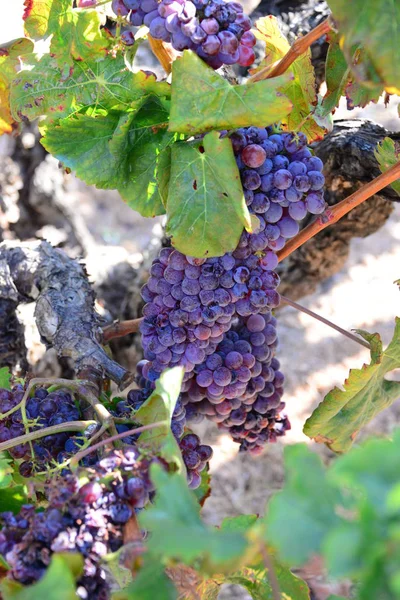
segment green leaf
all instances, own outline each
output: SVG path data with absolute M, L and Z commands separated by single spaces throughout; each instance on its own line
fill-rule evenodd
M 174 61 L 173 66 L 171 117 L 170 118 L 170 130 L 192 135 L 212 130 L 235 129 L 240 127 L 253 126 L 265 127 L 279 121 L 289 113 L 292 107 L 290 102 L 281 91 L 282 86 L 289 80 L 290 76 L 286 74 L 277 78 L 256 83 L 239 86 L 233 86 L 207 65 L 194 53 L 190 51 L 184 51 L 183 56 Z
M 23 17 L 25 24 L 25 31 L 27 36 L 35 40 L 44 38 L 56 32 L 59 26 L 59 22 L 62 15 L 67 13 L 72 7 L 72 0 L 25 0 L 25 11 Z
M 160 555 L 165 559 L 172 558 L 180 560 L 186 564 L 190 564 L 196 559 L 201 559 L 201 569 L 206 570 L 211 569 L 216 572 L 231 568 L 240 563 L 247 546 L 247 541 L 240 533 L 220 531 L 207 526 L 202 522 L 199 512 L 200 508 L 194 496 L 189 490 L 184 476 L 177 473 L 173 474 L 167 473 L 159 465 L 155 464 L 151 468 L 151 475 L 156 487 L 156 495 L 154 504 L 138 515 L 140 525 L 150 532 L 147 545 L 151 554 Z
M 206 500 L 211 494 L 211 478 L 208 467 L 201 472 L 201 481 L 200 486 L 193 491 L 194 494 L 201 507 L 203 506 Z
M 154 75 L 149 75 L 142 71 L 134 73 L 127 70 L 122 55 L 113 58 L 110 54 L 98 61 L 91 59 L 75 62 L 73 75 L 64 81 L 56 59 L 46 53 L 33 69 L 20 71 L 10 91 L 10 103 L 13 116 L 17 121 L 32 120 L 44 115 L 50 122 L 91 107 L 97 111 L 126 111 L 143 103 L 146 97 L 153 95 L 163 98 L 168 98 L 170 94 L 170 86 L 164 82 L 157 82 Z
M 323 114 L 326 115 L 333 111 L 338 106 L 341 96 L 345 94 L 345 89 L 348 83 L 350 75 L 350 71 L 345 57 L 339 45 L 338 37 L 334 32 L 329 32 L 329 46 L 326 59 L 325 68 L 325 76 L 327 91 L 323 99 L 322 105 L 323 109 Z
M 180 393 L 184 371 L 182 367 L 174 367 L 163 372 L 157 381 L 155 389 L 151 395 L 135 414 L 135 419 L 143 425 L 147 425 L 158 422 L 164 422 L 164 424 L 156 428 L 144 432 L 139 436 L 141 447 L 146 446 L 157 452 L 161 452 L 166 460 L 174 460 L 182 468 L 182 461 L 179 448 L 174 437 L 171 432 L 170 426 L 173 412 Z
M 60 121 L 59 125 L 49 127 L 42 141 L 44 147 L 88 184 L 92 184 L 101 189 L 117 189 L 129 206 L 145 216 L 155 216 L 165 212 L 157 184 L 158 161 L 172 141 L 174 136 L 166 130 L 168 115 L 168 110 L 159 98 L 151 97 L 136 111 L 123 113 L 119 112 L 111 112 L 106 115 L 89 116 L 80 114 Z
M 400 49 L 398 35 L 400 28 L 400 3 L 395 1 L 377 0 L 370 2 L 363 0 L 354 0 L 350 3 L 346 0 L 327 0 L 332 12 L 339 31 L 340 44 L 347 59 L 349 65 L 358 80 L 362 80 L 366 84 L 376 84 L 376 77 L 380 80 L 388 93 L 400 93 Z M 370 64 L 368 69 L 364 62 L 363 69 L 357 64 L 352 63 L 352 50 L 355 45 L 361 45 L 365 53 L 365 61 Z
M 13 472 L 12 459 L 7 456 L 6 453 L 0 453 L 0 490 L 4 488 L 8 488 L 12 484 L 13 478 L 12 474 Z M 0 493 L 1 495 L 1 490 Z
M 292 102 L 293 110 L 281 119 L 283 127 L 291 131 L 298 130 L 300 126 L 302 131 L 306 134 L 309 142 L 324 137 L 327 128 L 320 126 L 313 116 L 317 101 L 314 70 L 311 61 L 311 50 L 307 49 L 291 66 L 287 72 L 293 76 L 281 88 L 282 93 Z M 255 73 L 262 69 L 270 67 L 288 52 L 290 45 L 280 30 L 277 19 L 270 15 L 257 20 L 255 27 L 255 35 L 266 44 L 266 56 L 257 68 L 250 72 Z
M 285 485 L 282 491 L 274 495 L 268 506 L 268 511 L 265 518 L 267 543 L 273 543 L 278 550 L 281 557 L 291 565 L 296 565 L 304 563 L 314 554 L 320 552 L 322 543 L 327 532 L 338 523 L 338 518 L 335 512 L 335 507 L 339 499 L 339 495 L 335 488 L 328 480 L 320 458 L 303 444 L 285 447 Z
M 218 132 L 213 132 L 206 135 L 201 142 L 189 143 L 176 143 L 172 148 L 172 161 L 167 209 L 168 219 L 166 231 L 172 238 L 172 243 L 180 252 L 194 257 L 219 256 L 235 249 L 244 227 L 251 232 L 252 225 L 249 213 L 244 199 L 243 190 L 231 143 L 228 138 L 220 138 Z
M 1 511 L 12 511 L 15 515 L 21 510 L 22 505 L 26 504 L 28 499 L 26 486 L 22 485 L 16 485 L 12 487 L 1 487 L 0 492 L 0 503 Z
M 254 514 L 247 515 L 241 515 L 234 517 L 228 517 L 224 518 L 221 524 L 221 530 L 224 531 L 237 532 L 244 533 L 254 525 L 258 521 L 258 516 Z
M 227 576 L 224 582 L 239 585 L 245 589 L 251 596 L 255 600 L 274 600 L 274 597 L 268 575 L 268 571 L 264 569 L 255 569 L 245 568 L 237 573 Z M 308 585 L 304 581 L 297 577 L 287 568 L 274 561 L 274 568 L 282 597 L 286 600 L 310 600 Z
M 392 404 L 400 395 L 400 383 L 386 380 L 385 375 L 391 371 L 400 367 L 400 319 L 396 317 L 396 323 L 393 338 L 386 350 L 382 352 L 382 346 L 379 334 L 371 334 L 360 330 L 356 331 L 371 344 L 371 363 L 359 369 L 350 370 L 349 378 L 344 382 L 343 390 L 336 387 L 327 394 L 324 399 L 306 422 L 304 428 L 304 433 L 319 442 L 323 442 L 335 452 L 346 452 L 351 446 L 360 429 L 373 419 L 380 412 Z
M 72 74 L 74 59 L 79 61 L 91 58 L 92 56 L 105 57 L 106 51 L 110 43 L 110 38 L 99 28 L 102 24 L 100 13 L 96 10 L 84 9 L 86 10 L 73 9 L 71 0 L 29 0 L 24 14 L 25 24 L 25 30 L 30 38 L 37 39 L 52 36 L 50 50 L 63 72 L 64 79 Z
M 37 583 L 25 587 L 18 583 L 7 579 L 3 580 L 0 587 L 3 600 L 76 600 L 76 585 L 75 581 L 82 570 L 83 564 L 83 559 L 81 555 L 77 554 L 53 554 L 51 563 L 42 579 Z
M 375 150 L 374 154 L 379 164 L 381 172 L 383 173 L 388 170 L 392 166 L 400 161 L 400 146 L 398 142 L 395 143 L 391 138 L 387 137 L 380 142 Z M 391 184 L 391 187 L 395 190 L 398 195 L 400 195 L 400 179 Z
M 11 41 L 7 46 L 0 47 L 0 135 L 4 133 L 11 133 L 15 124 L 11 111 L 9 99 L 11 83 L 21 66 L 22 62 L 32 58 L 33 46 L 32 41 L 24 38 Z
M 11 390 L 10 378 L 11 380 L 11 374 L 8 367 L 4 367 L 0 368 L 0 388 Z
M 152 557 L 148 555 L 144 557 L 144 564 L 136 576 L 133 582 L 125 589 L 112 595 L 111 600 L 176 600 L 178 597 L 176 590 L 172 582 L 165 573 L 164 568 L 161 563 L 151 558 Z

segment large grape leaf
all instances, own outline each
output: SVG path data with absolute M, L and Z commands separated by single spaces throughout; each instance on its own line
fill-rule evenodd
M 72 7 L 72 0 L 25 0 L 24 5 L 24 13 L 23 18 L 25 23 L 24 27 L 27 36 L 35 40 L 47 37 L 57 31 L 59 26 L 60 18 L 68 12 Z
M 4 133 L 11 133 L 15 124 L 14 118 L 11 113 L 9 98 L 10 94 L 10 86 L 17 73 L 20 69 L 23 60 L 32 59 L 33 45 L 32 41 L 24 38 L 21 38 L 13 41 L 8 45 L 0 48 L 0 135 Z
M 255 126 L 264 127 L 281 120 L 291 111 L 292 104 L 281 92 L 291 75 L 286 74 L 273 80 L 238 86 L 234 86 L 208 66 L 194 53 L 190 51 L 185 51 L 182 57 L 177 59 L 173 64 L 172 95 L 170 130 L 192 135 L 212 130 L 233 129 L 248 126 Z
M 335 508 L 340 499 L 339 492 L 327 479 L 325 470 L 320 457 L 314 453 L 304 444 L 298 444 L 286 447 L 284 451 L 285 461 L 285 485 L 283 490 L 273 496 L 267 508 L 267 513 L 264 519 L 266 527 L 265 533 L 267 542 L 272 543 L 279 552 L 280 557 L 293 566 L 305 563 L 313 554 L 320 553 L 325 535 L 338 524 L 340 518 L 336 515 Z
M 50 564 L 43 577 L 37 583 L 27 586 L 22 586 L 21 584 L 11 580 L 3 579 L 0 588 L 3 600 L 76 600 L 76 580 L 82 572 L 83 562 L 83 556 L 77 553 L 75 554 L 53 554 Z
M 184 371 L 182 367 L 174 367 L 163 372 L 156 382 L 155 389 L 146 401 L 135 414 L 135 418 L 141 425 L 147 425 L 158 422 L 165 422 L 165 425 L 143 432 L 140 437 L 140 442 L 141 446 L 149 447 L 156 451 L 162 451 L 164 457 L 170 460 L 175 460 L 181 466 L 180 452 L 175 440 L 171 432 L 170 426 L 173 412 L 180 393 Z
M 375 84 L 378 77 L 389 93 L 400 93 L 400 47 L 399 42 L 400 20 L 400 5 L 399 1 L 375 0 L 368 2 L 361 0 L 327 0 L 338 28 L 340 43 L 349 64 L 357 79 L 362 80 L 367 84 Z M 361 68 L 352 62 L 353 47 L 360 44 L 365 51 L 366 59 L 364 66 L 368 63 L 368 68 Z
M 235 249 L 244 227 L 251 231 L 252 224 L 245 201 L 239 173 L 234 156 L 231 143 L 228 138 L 221 139 L 216 131 L 206 135 L 201 142 L 191 143 L 176 143 L 172 148 L 172 159 L 167 211 L 168 217 L 167 232 L 172 238 L 172 242 L 181 252 L 195 257 L 218 256 Z
M 400 319 L 397 317 L 393 339 L 384 352 L 379 334 L 370 334 L 364 331 L 358 330 L 359 334 L 371 344 L 371 362 L 360 369 L 352 369 L 342 389 L 336 387 L 327 394 L 324 399 L 306 422 L 304 428 L 304 433 L 318 442 L 323 442 L 335 452 L 346 452 L 351 446 L 360 429 L 370 421 L 380 412 L 392 404 L 400 395 L 400 383 L 386 380 L 385 375 L 395 369 L 400 367 Z
M 147 98 L 143 105 L 135 111 L 127 112 L 111 112 L 107 114 L 85 115 L 81 114 L 61 120 L 58 125 L 50 126 L 42 140 L 44 147 L 88 184 L 92 184 L 101 189 L 117 189 L 129 206 L 147 217 L 163 214 L 165 211 L 157 184 L 158 180 L 157 173 L 159 160 L 168 146 L 174 139 L 174 134 L 167 131 L 168 107 L 158 97 Z
M 186 564 L 190 564 L 195 560 L 201 561 L 201 569 L 210 572 L 223 572 L 241 565 L 248 543 L 246 539 L 241 533 L 231 532 L 225 532 L 205 525 L 199 515 L 200 508 L 194 496 L 188 488 L 185 477 L 177 473 L 167 473 L 159 465 L 153 464 L 150 473 L 156 487 L 155 503 L 137 515 L 142 527 L 150 532 L 147 544 L 149 552 L 154 555 L 160 555 L 165 559 L 172 558 L 180 560 Z
M 274 600 L 274 596 L 268 575 L 268 571 L 264 568 L 254 569 L 248 568 L 244 568 L 236 573 L 229 575 L 225 578 L 224 583 L 229 583 L 241 586 L 247 591 L 253 600 Z M 304 581 L 297 577 L 286 567 L 274 561 L 274 570 L 282 597 L 286 600 L 309 600 L 310 598 L 308 585 Z
M 41 116 L 47 116 L 49 122 L 60 119 L 89 107 L 98 110 L 128 110 L 138 102 L 142 103 L 144 97 L 152 95 L 169 98 L 170 94 L 170 86 L 164 82 L 157 82 L 155 76 L 141 71 L 134 73 L 127 70 L 122 56 L 113 57 L 109 55 L 96 62 L 95 60 L 76 61 L 73 75 L 66 80 L 62 80 L 62 74 L 55 58 L 46 53 L 33 69 L 21 71 L 11 87 L 10 100 L 12 113 L 16 121 L 33 120 Z
M 399 144 L 394 142 L 391 138 L 387 137 L 378 144 L 378 145 L 374 153 L 377 160 L 381 169 L 382 173 L 386 171 L 391 167 L 400 161 L 400 148 Z M 391 184 L 391 186 L 400 196 L 400 178 Z
M 311 50 L 306 51 L 291 66 L 287 71 L 293 75 L 291 79 L 281 86 L 281 90 L 293 104 L 293 110 L 281 119 L 285 128 L 289 130 L 297 130 L 301 125 L 301 130 L 307 135 L 309 142 L 321 138 L 326 134 L 326 128 L 320 126 L 313 117 L 313 112 L 317 104 L 314 69 L 311 63 Z M 262 69 L 271 67 L 287 53 L 291 46 L 280 30 L 277 19 L 271 15 L 258 19 L 255 25 L 255 35 L 266 44 L 266 56 L 257 68 L 250 72 L 255 73 Z

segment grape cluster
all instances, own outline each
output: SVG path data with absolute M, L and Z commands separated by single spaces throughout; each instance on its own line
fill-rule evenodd
M 34 396 L 27 399 L 26 406 L 26 415 L 29 426 L 29 432 L 56 425 L 80 419 L 80 412 L 76 405 L 73 397 L 69 391 L 61 389 L 49 393 L 45 388 L 41 387 L 35 390 Z M 34 452 L 34 458 L 31 454 L 31 448 L 27 443 L 14 446 L 9 451 L 12 457 L 19 460 L 24 459 L 19 466 L 20 474 L 25 477 L 30 477 L 34 471 L 42 471 L 52 462 L 61 461 L 75 451 L 77 436 L 71 432 L 62 432 L 40 438 L 32 442 L 32 448 Z M 0 443 L 11 440 L 26 433 L 22 417 L 21 408 L 13 412 L 7 417 L 0 420 Z M 20 404 L 24 394 L 24 387 L 19 384 L 10 389 L 0 389 L 0 412 L 4 414 L 15 408 Z
M 181 364 L 185 369 L 181 399 L 185 407 L 185 417 L 188 422 L 198 422 L 205 416 L 217 422 L 222 429 L 227 429 L 244 450 L 257 454 L 266 442 L 273 441 L 291 427 L 289 421 L 282 413 L 283 376 L 275 355 L 277 345 L 276 322 L 271 311 L 279 305 L 280 297 L 277 288 L 280 281 L 275 269 L 278 263 L 277 253 L 299 230 L 299 221 L 309 213 L 320 214 L 324 209 L 322 163 L 306 146 L 307 139 L 303 133 L 287 133 L 269 128 L 251 127 L 235 131 L 230 136 L 242 180 L 246 202 L 250 212 L 258 217 L 258 226 L 252 234 L 244 231 L 234 252 L 210 259 L 194 259 L 170 248 L 163 249 L 152 265 L 149 280 L 141 292 L 146 302 L 141 330 L 145 358 L 149 361 L 142 367 L 141 382 L 154 382 L 165 368 Z
M 243 249 L 243 255 L 261 251 L 268 248 L 276 252 L 283 248 L 287 239 L 294 237 L 299 232 L 299 223 L 308 213 L 321 214 L 325 209 L 323 190 L 325 180 L 322 173 L 323 163 L 318 157 L 312 156 L 311 151 L 306 147 L 307 139 L 304 133 L 275 133 L 270 129 L 252 127 L 244 129 L 239 129 L 230 136 L 240 173 L 247 207 L 259 218 L 259 229 L 251 236 L 244 231 L 238 247 Z
M 202 444 L 198 436 L 193 433 L 186 433 L 179 442 L 183 460 L 187 469 L 188 484 L 191 489 L 195 489 L 199 487 L 201 483 L 201 477 L 200 473 L 206 468 L 213 454 L 212 448 L 208 445 Z
M 139 26 L 143 24 L 149 27 L 152 37 L 171 43 L 174 48 L 179 51 L 190 49 L 197 53 L 206 63 L 216 69 L 224 64 L 231 65 L 236 63 L 242 66 L 250 66 L 254 61 L 255 56 L 253 48 L 257 40 L 251 31 L 251 21 L 243 12 L 243 7 L 237 2 L 226 2 L 222 0 L 167 0 L 113 0 L 113 9 L 116 14 L 126 16 L 133 26 Z
M 35 582 L 44 574 L 54 552 L 78 552 L 84 556 L 84 573 L 77 584 L 77 597 L 84 599 L 95 598 L 100 600 L 109 598 L 110 592 L 101 563 L 102 558 L 108 553 L 117 551 L 123 544 L 123 527 L 135 512 L 146 505 L 154 491 L 149 475 L 150 464 L 156 461 L 166 468 L 166 464 L 156 458 L 141 458 L 138 449 L 132 445 L 105 455 L 93 468 L 74 474 L 69 474 L 50 483 L 46 491 L 48 505 L 44 511 L 37 513 L 34 507 L 24 506 L 17 517 L 11 513 L 1 513 L 2 529 L 0 533 L 0 553 L 11 567 L 9 577 L 25 585 Z M 82 485 L 83 480 L 88 481 Z

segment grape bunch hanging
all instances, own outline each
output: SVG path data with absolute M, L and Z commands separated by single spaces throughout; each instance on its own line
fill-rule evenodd
M 253 48 L 257 40 L 251 30 L 251 22 L 249 17 L 244 14 L 242 5 L 237 2 L 227 2 L 221 0 L 162 0 L 113 0 L 112 7 L 115 14 L 126 18 L 132 26 L 147 25 L 152 37 L 172 44 L 173 48 L 179 51 L 191 49 L 215 70 L 224 64 L 229 65 L 238 64 L 244 67 L 250 66 L 254 62 L 255 56 Z M 122 41 L 129 46 L 134 43 L 134 37 L 131 31 L 125 30 L 122 35 Z
M 140 384 L 151 387 L 165 368 L 182 365 L 185 370 L 181 398 L 188 421 L 198 422 L 205 416 L 217 423 L 222 430 L 228 430 L 241 449 L 258 455 L 265 443 L 274 441 L 290 428 L 290 422 L 283 412 L 285 405 L 282 400 L 284 379 L 275 356 L 277 345 L 276 320 L 271 313 L 279 304 L 279 277 L 275 271 L 278 262 L 277 253 L 299 230 L 299 223 L 308 213 L 321 214 L 325 208 L 323 189 L 322 163 L 307 147 L 307 137 L 302 133 L 289 133 L 270 128 L 249 127 L 235 131 L 230 136 L 240 173 L 246 202 L 251 213 L 258 217 L 258 228 L 251 234 L 244 231 L 235 251 L 220 257 L 201 259 L 186 256 L 173 248 L 163 248 L 151 267 L 149 280 L 141 292 L 145 302 L 141 332 L 145 363 L 141 365 Z

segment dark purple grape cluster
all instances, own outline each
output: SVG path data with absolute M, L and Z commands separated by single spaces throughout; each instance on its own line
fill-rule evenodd
M 302 132 L 296 133 L 275 132 L 270 128 L 249 127 L 235 131 L 230 137 L 240 172 L 246 201 L 249 210 L 257 216 L 260 222 L 258 230 L 252 235 L 244 233 L 239 243 L 239 248 L 244 247 L 243 254 L 247 254 L 262 251 L 268 248 L 276 252 L 282 249 L 288 239 L 293 237 L 299 232 L 299 223 L 308 213 L 321 214 L 325 209 L 323 189 L 325 180 L 322 173 L 323 163 L 318 157 L 313 156 L 307 146 L 307 138 Z
M 106 554 L 117 551 L 123 544 L 123 528 L 135 511 L 142 509 L 148 502 L 154 491 L 149 475 L 150 464 L 155 461 L 167 468 L 165 463 L 156 458 L 141 458 L 138 449 L 131 445 L 105 455 L 93 468 L 56 479 L 47 486 L 48 507 L 38 514 L 33 506 L 24 506 L 18 516 L 8 513 L 1 513 L 0 552 L 11 567 L 8 577 L 26 585 L 33 583 L 42 577 L 50 562 L 53 552 L 80 552 L 84 558 L 84 572 L 77 585 L 77 598 L 107 600 L 111 593 L 100 561 Z M 84 473 L 86 483 L 80 483 Z
M 202 444 L 198 436 L 193 433 L 187 433 L 179 441 L 179 445 L 182 453 L 182 457 L 186 467 L 189 488 L 196 489 L 201 485 L 201 476 L 200 474 L 207 466 L 212 457 L 213 453 L 212 448 L 208 445 Z
M 251 30 L 251 22 L 248 16 L 243 13 L 243 8 L 239 2 L 227 2 L 220 0 L 163 0 L 113 0 L 113 9 L 116 14 L 126 16 L 133 26 L 139 26 L 143 24 L 149 27 L 152 37 L 171 43 L 174 48 L 179 51 L 190 49 L 197 53 L 206 63 L 216 69 L 225 64 L 238 64 L 245 67 L 251 65 L 254 61 L 255 56 L 253 48 L 257 40 Z
M 9 452 L 13 458 L 19 460 L 24 459 L 19 466 L 20 474 L 25 477 L 30 477 L 34 471 L 41 471 L 47 468 L 50 463 L 60 462 L 69 455 L 77 450 L 75 446 L 79 443 L 76 434 L 71 432 L 61 432 L 40 438 L 32 442 L 33 457 L 31 453 L 31 448 L 28 443 L 17 445 L 11 448 Z M 29 425 L 29 432 L 36 431 L 42 428 L 78 420 L 80 419 L 80 412 L 75 403 L 74 398 L 68 390 L 60 389 L 56 391 L 48 392 L 45 388 L 41 387 L 35 390 L 34 395 L 27 400 L 26 407 L 26 415 Z M 26 433 L 22 418 L 21 409 L 17 409 L 7 417 L 0 420 L 0 443 L 11 440 Z M 24 394 L 23 386 L 19 383 L 10 390 L 0 388 L 0 413 L 5 414 L 20 404 Z

